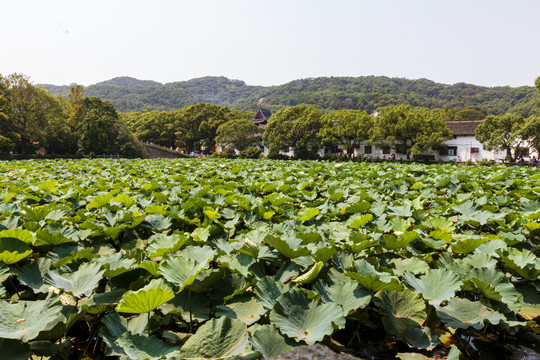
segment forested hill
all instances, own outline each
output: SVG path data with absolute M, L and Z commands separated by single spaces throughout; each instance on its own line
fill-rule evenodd
M 85 95 L 98 97 L 112 102 L 119 111 L 166 110 L 179 109 L 188 105 L 204 102 L 245 110 L 254 110 L 261 98 L 267 107 L 276 110 L 281 107 L 308 104 L 317 106 L 324 110 L 357 109 L 373 112 L 379 107 L 397 104 L 406 104 L 436 108 L 446 106 L 460 108 L 471 106 L 478 106 L 490 114 L 499 114 L 511 111 L 520 113 L 525 116 L 540 114 L 540 95 L 533 86 L 511 87 L 486 87 L 462 83 L 451 85 L 437 83 L 426 79 L 412 80 L 396 78 L 368 76 L 366 77 L 322 77 L 297 80 L 279 86 L 251 86 L 242 81 L 229 79 L 224 77 L 204 77 L 186 81 L 163 84 L 153 81 L 145 81 L 127 77 L 120 77 L 86 87 Z M 69 86 L 38 85 L 56 94 L 66 95 L 69 91 Z

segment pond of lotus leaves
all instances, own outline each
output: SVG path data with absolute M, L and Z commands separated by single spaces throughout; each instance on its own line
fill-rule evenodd
M 336 350 L 369 357 L 415 359 L 444 355 L 450 359 L 483 357 L 496 347 L 498 357 L 513 347 L 527 354 L 537 354 L 539 337 L 536 322 L 540 314 L 539 247 L 540 223 L 540 174 L 536 168 L 495 166 L 485 167 L 450 165 L 335 163 L 331 162 L 203 159 L 99 160 L 0 161 L 0 352 L 8 359 L 45 358 L 102 358 L 106 355 L 132 359 L 185 358 L 268 358 L 305 344 L 324 343 Z

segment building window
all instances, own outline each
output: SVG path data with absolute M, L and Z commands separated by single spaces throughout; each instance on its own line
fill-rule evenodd
M 364 154 L 372 154 L 372 147 L 371 145 L 368 145 L 364 146 Z
M 448 155 L 448 147 L 444 146 L 439 148 L 439 155 L 444 156 Z
M 479 148 L 477 147 L 472 147 L 471 150 L 471 154 L 479 154 Z
M 388 146 L 383 146 L 382 151 L 384 155 L 386 155 L 390 154 L 390 147 Z
M 457 147 L 455 146 L 450 146 L 446 149 L 448 149 L 448 156 L 456 156 L 457 154 Z

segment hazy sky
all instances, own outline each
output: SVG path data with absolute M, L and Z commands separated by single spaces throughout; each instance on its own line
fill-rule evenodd
M 301 78 L 324 76 L 354 76 L 377 75 L 414 79 L 423 78 L 449 84 L 464 82 L 489 86 L 509 85 L 513 86 L 532 85 L 540 72 L 540 0 L 370 0 L 189 0 L 98 0 L 90 1 L 68 0 L 2 0 L 1 11 L 0 74 L 25 73 L 36 83 L 68 84 L 73 83 L 88 85 L 118 76 L 129 76 L 163 82 L 181 81 L 204 76 L 222 76 L 242 80 L 251 85 L 275 85 Z

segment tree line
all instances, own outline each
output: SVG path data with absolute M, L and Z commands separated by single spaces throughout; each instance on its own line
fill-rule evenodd
M 143 147 L 124 122 L 120 120 L 118 113 L 112 104 L 95 97 L 85 97 L 82 85 L 72 86 L 67 97 L 55 96 L 45 89 L 33 85 L 26 76 L 18 73 L 7 76 L 0 75 L 0 152 L 27 155 L 32 154 L 39 149 L 45 149 L 46 153 L 58 155 L 98 155 L 117 154 L 127 157 L 142 157 Z
M 267 145 L 270 158 L 279 158 L 281 153 L 294 148 L 296 158 L 307 159 L 318 157 L 317 150 L 324 147 L 335 149 L 339 146 L 344 150 L 344 155 L 351 157 L 363 141 L 380 148 L 393 148 L 398 153 L 409 157 L 434 153 L 447 140 L 453 137 L 445 122 L 456 119 L 456 114 L 475 114 L 474 120 L 478 120 L 478 109 L 440 109 L 416 108 L 409 105 L 397 105 L 380 108 L 376 116 L 360 110 L 341 110 L 324 112 L 314 106 L 300 105 L 283 108 L 274 113 L 264 129 L 256 126 L 250 119 L 254 116 L 255 112 L 236 111 L 223 107 L 206 103 L 201 103 L 170 112 L 158 111 L 124 113 L 122 117 L 132 130 L 141 140 L 173 148 L 182 148 L 185 152 L 200 151 L 210 153 L 216 144 L 221 144 L 222 148 L 242 151 L 254 146 Z M 519 114 L 509 113 L 500 115 L 488 115 L 476 131 L 476 137 L 489 150 L 505 151 L 510 159 L 514 159 L 517 154 L 540 149 L 540 116 L 533 116 L 526 118 Z

